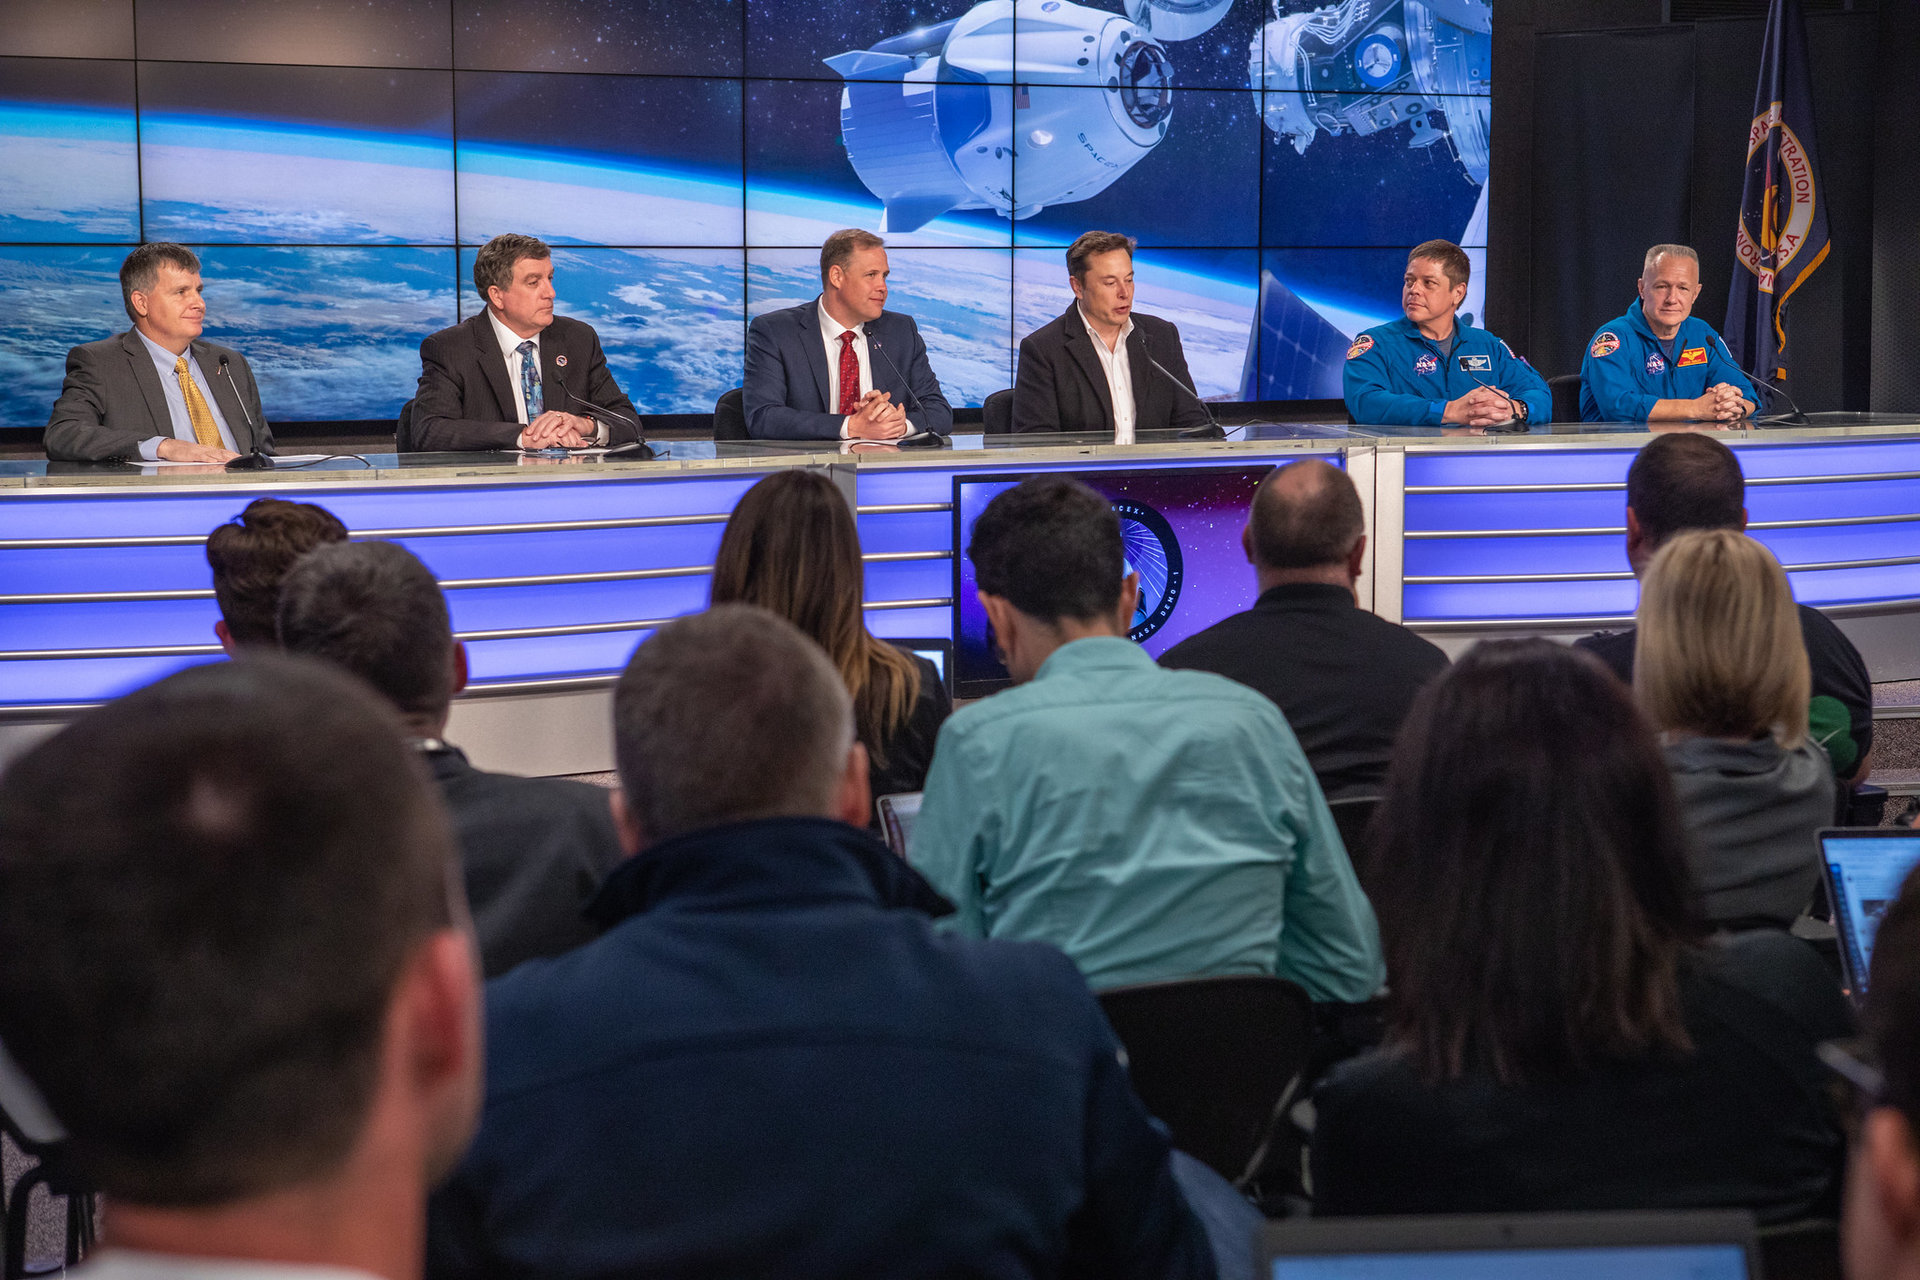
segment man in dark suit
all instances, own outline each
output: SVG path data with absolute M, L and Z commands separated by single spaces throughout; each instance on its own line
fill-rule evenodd
M 581 912 L 602 878 L 621 857 L 607 790 L 563 779 L 529 778 L 477 770 L 459 749 L 443 741 L 451 697 L 467 683 L 466 654 L 452 636 L 446 602 L 430 570 L 397 543 L 340 543 L 319 546 L 296 563 L 281 586 L 277 633 L 285 650 L 329 660 L 371 684 L 399 709 L 412 747 L 421 754 L 442 791 L 460 847 L 468 897 L 487 977 L 497 976 L 525 960 L 560 954 L 596 936 Z
M 50 460 L 75 462 L 134 459 L 221 464 L 255 449 L 272 453 L 273 443 L 250 366 L 237 351 L 199 339 L 206 315 L 198 257 L 178 244 L 159 242 L 140 245 L 127 256 L 120 270 L 123 301 L 134 328 L 118 336 L 70 349 L 65 381 L 44 434 L 44 447 Z
M 870 232 L 851 227 L 834 233 L 821 247 L 822 292 L 816 301 L 758 316 L 749 326 L 742 403 L 750 437 L 758 439 L 840 439 L 886 441 L 925 431 L 944 436 L 951 431 L 952 413 L 928 361 L 926 347 L 911 316 L 885 311 L 889 265 L 883 240 Z
M 473 280 L 486 309 L 464 322 L 432 334 L 421 343 L 422 371 L 414 403 L 410 440 L 399 441 L 403 451 L 575 448 L 628 444 L 642 434 L 636 412 L 611 375 L 595 331 L 586 323 L 554 315 L 553 268 L 549 246 L 534 237 L 507 233 L 491 239 L 476 255 Z
M 1067 251 L 1070 283 L 1077 301 L 1064 314 L 1022 340 L 1011 412 L 1014 432 L 1107 432 L 1120 444 L 1132 443 L 1137 431 L 1207 426 L 1211 419 L 1195 393 L 1176 326 L 1158 318 L 1134 312 L 1133 237 L 1092 230 L 1079 237 Z
M 1252 610 L 1234 615 L 1174 646 L 1159 659 L 1164 667 L 1210 671 L 1249 686 L 1271 699 L 1284 712 L 1328 800 L 1381 794 L 1396 735 L 1418 691 L 1446 668 L 1448 659 L 1438 647 L 1405 628 L 1358 607 L 1354 593 L 1366 552 L 1363 509 L 1355 486 L 1344 470 L 1315 458 L 1274 469 L 1256 491 L 1242 539 L 1261 592 Z

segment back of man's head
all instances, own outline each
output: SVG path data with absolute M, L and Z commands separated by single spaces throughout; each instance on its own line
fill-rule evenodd
M 613 695 L 616 761 L 629 812 L 649 843 L 723 824 L 779 816 L 839 816 L 836 800 L 854 740 L 852 705 L 842 678 L 820 647 L 784 619 L 756 606 L 728 604 L 671 623 L 637 648 Z
M 347 540 L 348 530 L 333 514 L 318 505 L 262 497 L 249 504 L 235 519 L 215 529 L 207 538 L 206 555 L 212 570 L 214 591 L 231 639 L 235 644 L 271 646 L 275 641 L 275 619 L 281 583 L 294 562 L 318 545 Z
M 1727 446 L 1706 435 L 1688 432 L 1662 434 L 1642 449 L 1631 464 L 1627 478 L 1627 507 L 1633 512 L 1648 550 L 1656 549 L 1676 533 L 1692 530 L 1742 529 L 1744 525 L 1744 478 L 1737 458 Z
M 370 1119 L 392 996 L 415 948 L 452 921 L 452 841 L 435 793 L 401 740 L 392 712 L 351 679 L 318 665 L 271 654 L 191 669 L 88 714 L 13 764 L 0 783 L 0 1039 L 67 1131 L 74 1171 L 113 1198 L 142 1207 L 214 1207 L 323 1178 L 340 1168 Z
M 1118 518 L 1108 500 L 1078 480 L 1058 476 L 1032 478 L 995 497 L 975 521 L 967 550 L 980 591 L 1003 599 L 1024 615 L 1044 623 L 1108 617 L 1118 605 L 1126 573 L 1125 556 Z
M 1321 459 L 1307 459 L 1276 468 L 1265 477 L 1255 492 L 1249 518 L 1251 550 L 1257 567 L 1267 570 L 1315 569 L 1343 564 L 1364 532 L 1364 513 L 1356 487 L 1346 472 Z
M 453 695 L 452 636 L 447 604 L 432 572 L 405 548 L 393 543 L 374 541 L 321 547 L 301 559 L 287 575 L 282 588 L 278 619 L 279 642 L 287 651 L 326 659 L 364 680 L 410 717 L 435 717 L 445 712 Z

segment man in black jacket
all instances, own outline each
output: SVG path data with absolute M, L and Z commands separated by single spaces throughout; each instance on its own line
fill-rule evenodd
M 1380 794 L 1394 740 L 1418 690 L 1448 666 L 1444 652 L 1406 628 L 1357 607 L 1355 589 L 1365 558 L 1364 514 L 1355 486 L 1345 472 L 1318 458 L 1288 464 L 1269 473 L 1256 492 L 1242 539 L 1261 593 L 1253 609 L 1228 618 L 1171 648 L 1160 660 L 1165 667 L 1211 671 L 1252 687 L 1272 699 L 1284 713 L 1329 800 Z
M 1133 237 L 1092 230 L 1078 237 L 1066 254 L 1075 302 L 1064 314 L 1021 341 L 1012 410 L 1014 432 L 1108 432 L 1118 444 L 1132 444 L 1138 431 L 1206 426 L 1211 419 L 1195 393 L 1176 325 L 1134 310 Z
M 282 583 L 277 629 L 284 649 L 329 660 L 367 681 L 399 709 L 448 806 L 461 850 L 467 892 L 487 977 L 493 977 L 530 958 L 560 954 L 596 936 L 582 909 L 620 854 L 606 790 L 577 782 L 485 772 L 474 768 L 459 749 L 442 740 L 452 696 L 467 683 L 466 650 L 453 639 L 445 600 L 430 570 L 397 543 L 367 542 L 322 545 L 298 561 Z

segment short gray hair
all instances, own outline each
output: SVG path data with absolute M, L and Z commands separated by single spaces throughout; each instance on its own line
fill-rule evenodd
M 829 283 L 828 276 L 832 267 L 838 266 L 845 268 L 856 251 L 865 249 L 884 248 L 884 240 L 878 235 L 860 228 L 846 228 L 832 233 L 823 244 L 820 256 L 820 274 L 823 285 Z
M 521 259 L 550 260 L 552 251 L 546 243 L 535 237 L 517 233 L 503 233 L 492 238 L 478 250 L 474 263 L 473 278 L 482 306 L 489 304 L 489 288 L 497 287 L 505 291 L 513 284 L 513 269 Z
M 855 736 L 852 704 L 843 681 L 823 650 L 793 625 L 761 607 L 729 603 L 671 623 L 638 647 L 614 693 L 615 756 L 628 807 L 650 841 L 656 841 L 727 823 L 778 816 L 833 816 L 833 798 Z
M 196 255 L 184 245 L 168 242 L 149 242 L 137 246 L 124 260 L 119 273 L 123 296 L 123 305 L 130 320 L 137 322 L 140 317 L 131 304 L 131 297 L 134 292 L 150 293 L 157 283 L 160 264 L 171 264 L 183 272 L 200 272 L 200 262 Z
M 1698 269 L 1699 255 L 1691 246 L 1676 244 L 1659 244 L 1648 249 L 1643 261 L 1641 279 L 1646 279 L 1654 269 L 1658 259 L 1667 256 L 1675 256 L 1693 261 Z

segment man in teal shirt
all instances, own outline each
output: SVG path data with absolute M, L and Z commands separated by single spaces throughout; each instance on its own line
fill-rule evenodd
M 1193 976 L 1271 973 L 1297 982 L 1318 1002 L 1371 999 L 1385 979 L 1375 920 L 1306 758 L 1275 704 L 1246 687 L 1210 673 L 1164 670 L 1126 636 L 1137 598 L 1137 576 L 1126 572 L 1118 520 L 1108 502 L 1077 480 L 1043 476 L 996 497 L 976 521 L 968 551 L 1002 657 L 1018 686 L 957 712 L 943 725 L 912 840 L 911 860 L 958 908 L 955 926 L 973 936 L 1044 940 L 1064 949 L 1095 988 Z

